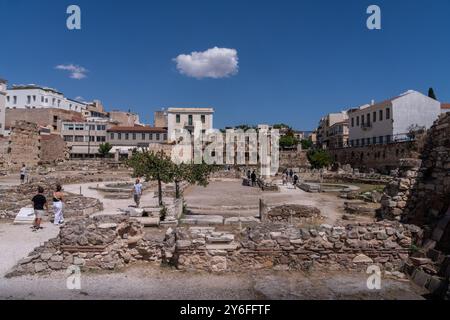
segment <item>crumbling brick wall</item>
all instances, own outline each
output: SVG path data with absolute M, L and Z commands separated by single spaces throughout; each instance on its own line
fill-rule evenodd
M 28 166 L 34 166 L 38 164 L 40 160 L 40 136 L 37 124 L 24 121 L 17 121 L 12 128 L 10 137 L 7 158 L 9 168 L 14 169 L 20 168 L 24 163 Z
M 66 143 L 63 138 L 59 135 L 52 134 L 50 135 L 45 135 L 41 136 L 41 141 L 40 158 L 42 163 L 52 163 L 64 161 L 69 159 L 70 153 L 69 155 L 69 150 Z

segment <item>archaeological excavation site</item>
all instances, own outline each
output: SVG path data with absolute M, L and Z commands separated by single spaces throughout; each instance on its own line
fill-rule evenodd
M 440 117 L 421 140 L 401 147 L 414 149 L 414 157 L 398 158 L 388 171 L 335 162 L 327 168 L 313 169 L 304 150 L 282 151 L 279 172 L 271 176 L 263 176 L 255 166 L 213 166 L 192 177 L 193 173 L 174 175 L 155 162 L 149 174 L 146 161 L 170 161 L 163 153 L 131 152 L 126 159 L 56 160 L 41 160 L 37 146 L 42 140 L 32 143 L 35 133 L 21 122 L 15 130 L 8 147 L 16 160 L 3 159 L 0 180 L 0 196 L 1 298 L 24 298 L 29 295 L 54 299 L 63 298 L 156 298 L 180 299 L 188 297 L 209 299 L 203 292 L 210 291 L 214 299 L 449 299 L 450 250 L 450 114 Z M 39 231 L 31 229 L 35 219 L 31 200 L 41 186 L 44 196 L 49 200 L 55 197 L 54 189 L 61 185 L 64 195 L 63 223 L 56 225 L 53 210 L 45 211 Z M 79 291 L 66 289 L 66 280 L 79 275 L 82 286 Z M 26 182 L 18 182 L 15 174 L 22 163 L 28 164 Z M 134 189 L 140 184 L 142 197 L 136 202 Z M 297 182 L 288 178 L 290 169 L 298 178 Z M 255 171 L 257 178 L 252 180 L 250 171 Z M 158 287 L 159 297 L 152 289 Z M 182 170 L 174 165 L 171 170 Z

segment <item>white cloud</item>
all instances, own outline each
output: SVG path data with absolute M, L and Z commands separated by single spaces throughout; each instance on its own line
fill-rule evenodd
M 77 65 L 71 64 L 67 64 L 69 65 L 57 65 L 55 68 L 59 70 L 68 71 L 69 71 L 70 75 L 70 78 L 80 80 L 87 77 L 86 73 L 89 71 L 83 67 Z
M 213 78 L 215 79 L 227 77 L 234 75 L 238 73 L 238 60 L 237 51 L 234 49 L 215 47 L 202 52 L 192 52 L 190 55 L 182 54 L 173 59 L 177 64 L 177 68 L 181 74 L 199 79 L 206 78 Z

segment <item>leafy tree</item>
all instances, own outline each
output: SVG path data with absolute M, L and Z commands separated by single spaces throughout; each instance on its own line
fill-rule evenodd
M 331 165 L 333 161 L 331 156 L 326 150 L 320 149 L 316 149 L 314 150 L 310 150 L 307 155 L 309 161 L 312 167 L 318 169 Z
M 175 184 L 176 194 L 176 199 L 180 198 L 180 190 L 179 186 L 181 182 L 186 181 L 190 184 L 196 184 L 205 187 L 209 184 L 209 178 L 212 173 L 218 169 L 218 166 L 209 165 L 205 163 L 199 164 L 186 164 L 184 163 L 178 164 L 172 163 L 172 179 Z
M 278 123 L 280 124 L 274 124 L 272 127 L 275 129 L 282 129 L 287 128 L 285 129 L 290 129 L 292 128 L 288 125 L 283 123 Z
M 113 146 L 109 143 L 107 142 L 99 145 L 99 149 L 98 150 L 99 154 L 104 158 L 108 155 Z
M 292 147 L 298 145 L 299 142 L 297 138 L 295 138 L 295 136 L 287 134 L 280 137 L 279 144 L 282 148 L 287 148 Z
M 434 89 L 433 88 L 429 88 L 428 95 L 428 97 L 433 98 L 431 99 L 437 100 L 437 98 L 434 92 Z
M 301 141 L 302 149 L 306 150 L 312 148 L 313 144 L 311 140 L 307 139 L 302 139 Z
M 134 152 L 131 158 L 127 161 L 127 165 L 133 169 L 133 176 L 143 176 L 147 181 L 156 180 L 158 183 L 158 201 L 160 206 L 163 206 L 162 195 L 162 183 L 168 183 L 173 181 L 172 164 L 173 164 L 170 158 L 163 151 L 157 152 L 145 150 L 141 152 Z

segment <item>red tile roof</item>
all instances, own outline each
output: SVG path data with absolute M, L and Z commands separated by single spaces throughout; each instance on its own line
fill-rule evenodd
M 441 109 L 450 109 L 450 103 L 441 103 Z

